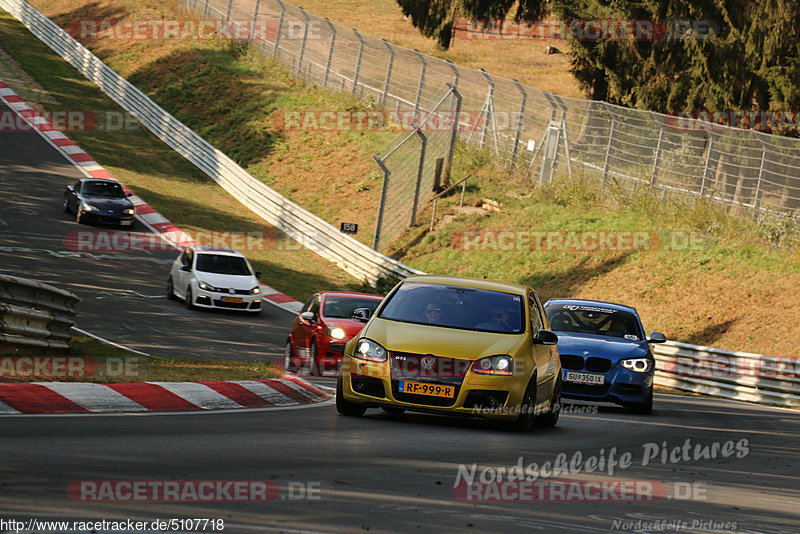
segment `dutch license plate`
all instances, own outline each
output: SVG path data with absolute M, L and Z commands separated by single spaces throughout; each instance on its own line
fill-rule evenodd
M 604 375 L 578 372 L 564 371 L 563 376 L 563 380 L 571 382 L 586 384 L 600 385 L 604 384 Z
M 222 297 L 222 301 L 224 302 L 231 303 L 242 303 L 243 299 L 239 297 Z
M 438 384 L 432 384 L 407 381 L 399 381 L 399 392 L 404 393 L 450 398 L 454 398 L 455 387 Z

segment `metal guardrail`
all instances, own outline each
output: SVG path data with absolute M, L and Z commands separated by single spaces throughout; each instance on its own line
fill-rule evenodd
M 0 6 L 23 24 L 37 37 L 91 81 L 98 85 L 104 93 L 131 114 L 156 136 L 204 172 L 241 203 L 310 250 L 331 261 L 358 279 L 374 285 L 381 278 L 406 277 L 419 271 L 378 253 L 362 243 L 340 232 L 330 224 L 290 201 L 253 177 L 232 160 L 156 104 L 143 93 L 114 71 L 62 29 L 24 0 L 0 0 Z
M 69 349 L 67 341 L 71 338 L 70 329 L 74 323 L 76 313 L 75 306 L 80 299 L 71 292 L 42 283 L 12 276 L 0 274 L 0 351 L 4 351 L 3 346 L 20 347 L 25 346 L 64 350 Z
M 655 384 L 685 391 L 750 402 L 774 404 L 790 407 L 800 407 L 800 359 L 780 358 L 742 352 L 730 351 L 676 342 L 668 342 L 662 345 L 656 345 L 654 351 L 657 364 Z

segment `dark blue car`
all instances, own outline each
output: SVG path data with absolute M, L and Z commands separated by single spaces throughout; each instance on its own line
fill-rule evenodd
M 558 335 L 558 350 L 562 366 L 562 397 L 590 401 L 615 403 L 632 409 L 637 412 L 649 414 L 652 410 L 655 362 L 649 343 L 662 343 L 666 341 L 665 335 L 654 331 L 647 340 L 640 319 L 634 307 L 600 301 L 573 299 L 551 299 L 544 306 L 552 330 Z
M 66 213 L 75 212 L 77 223 L 90 222 L 131 227 L 134 222 L 134 206 L 127 196 L 119 183 L 114 180 L 104 179 L 81 179 L 72 185 L 68 185 L 64 192 L 63 208 Z

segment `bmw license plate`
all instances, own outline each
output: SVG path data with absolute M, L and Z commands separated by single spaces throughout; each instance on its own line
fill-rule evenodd
M 455 391 L 455 387 L 446 385 L 422 383 L 410 381 L 399 381 L 399 392 L 409 394 L 425 395 L 438 397 L 453 398 Z
M 565 381 L 585 384 L 600 385 L 604 384 L 604 375 L 580 372 L 567 371 L 563 371 L 563 380 Z
M 228 303 L 242 303 L 243 299 L 239 297 L 222 297 L 222 301 Z

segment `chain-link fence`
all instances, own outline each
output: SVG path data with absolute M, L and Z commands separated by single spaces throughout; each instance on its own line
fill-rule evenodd
M 380 251 L 386 249 L 408 228 L 416 225 L 419 214 L 431 198 L 447 184 L 458 128 L 460 109 L 460 95 L 452 85 L 432 111 L 419 114 L 420 120 L 411 133 L 404 132 L 374 157 L 384 174 L 381 202 L 377 219 L 374 249 Z
M 188 10 L 203 17 L 230 20 L 232 26 L 245 27 L 254 45 L 302 79 L 328 89 L 350 93 L 391 111 L 429 111 L 435 109 L 448 83 L 461 94 L 460 138 L 494 151 L 498 157 L 529 170 L 540 183 L 551 180 L 556 172 L 571 174 L 578 172 L 605 180 L 613 179 L 630 188 L 641 186 L 705 197 L 752 211 L 756 217 L 764 211 L 796 215 L 800 204 L 800 140 L 639 110 L 627 109 L 602 102 L 560 97 L 484 71 L 469 69 L 364 35 L 279 0 L 179 0 Z M 393 201 L 384 197 L 384 213 L 411 211 L 407 195 L 395 195 L 401 206 L 390 205 Z M 415 142 L 418 151 L 425 146 L 417 135 L 417 140 L 410 139 L 404 149 L 410 151 Z M 416 174 L 409 171 L 406 175 L 413 188 L 416 184 Z

